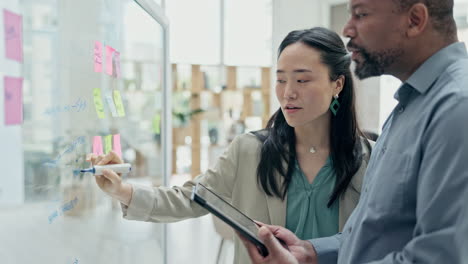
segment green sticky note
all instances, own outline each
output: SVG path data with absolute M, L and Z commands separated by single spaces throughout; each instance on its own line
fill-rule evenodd
M 94 102 L 98 118 L 102 119 L 105 118 L 104 107 L 101 95 L 101 90 L 98 88 L 94 88 L 93 91 Z
M 160 132 L 160 123 L 161 117 L 159 113 L 156 113 L 153 119 L 153 132 L 154 134 L 158 134 L 159 136 Z
M 114 90 L 113 93 L 114 101 L 117 112 L 119 117 L 124 117 L 125 115 L 125 111 L 121 96 L 120 91 L 116 90 Z
M 107 135 L 105 136 L 104 137 L 104 150 L 105 154 L 108 154 L 112 149 L 112 135 Z

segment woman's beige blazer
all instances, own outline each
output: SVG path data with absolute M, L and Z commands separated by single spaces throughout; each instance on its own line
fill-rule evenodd
M 286 216 L 286 201 L 275 197 L 267 196 L 257 184 L 257 167 L 259 163 L 259 157 L 261 142 L 252 134 L 248 133 L 236 137 L 229 147 L 213 167 L 193 180 L 187 182 L 181 187 L 149 187 L 133 185 L 133 197 L 128 207 L 122 206 L 125 219 L 158 222 L 172 222 L 204 215 L 208 213 L 207 211 L 190 200 L 191 188 L 199 181 L 220 195 L 251 218 L 269 224 L 285 226 Z M 366 149 L 365 159 L 344 195 L 340 200 L 339 209 L 339 228 L 342 229 L 345 222 L 357 204 L 359 199 L 363 175 L 367 166 L 368 154 Z M 247 251 L 239 239 L 235 236 L 235 250 L 234 263 L 250 263 Z M 281 184 L 281 179 L 278 174 L 278 179 Z

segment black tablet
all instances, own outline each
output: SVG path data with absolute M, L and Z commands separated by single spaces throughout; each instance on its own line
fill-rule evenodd
M 197 185 L 193 187 L 191 199 L 199 204 L 218 217 L 256 245 L 260 253 L 264 256 L 268 255 L 267 249 L 258 237 L 258 225 L 250 218 L 245 215 L 233 206 L 224 200 L 219 196 L 198 182 Z

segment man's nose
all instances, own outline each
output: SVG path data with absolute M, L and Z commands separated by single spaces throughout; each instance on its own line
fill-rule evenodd
M 352 23 L 351 19 L 349 19 L 347 23 L 345 25 L 343 29 L 343 35 L 348 38 L 354 38 L 356 35 L 356 31 Z

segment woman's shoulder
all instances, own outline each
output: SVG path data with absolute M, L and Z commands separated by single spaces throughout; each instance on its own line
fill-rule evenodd
M 375 144 L 375 141 L 372 140 L 365 137 L 360 137 L 361 141 L 362 153 L 363 153 L 366 160 L 367 161 L 369 160 L 372 150 Z
M 248 132 L 248 134 L 252 134 L 251 135 L 256 137 L 258 140 L 263 141 L 269 136 L 270 130 L 268 129 L 263 129 L 259 130 Z
M 375 142 L 367 138 L 361 136 L 362 156 L 361 154 L 362 160 L 360 166 L 354 175 L 351 182 L 353 187 L 359 192 L 360 192 L 363 180 L 367 167 L 369 161 L 373 146 L 375 145 Z
M 264 129 L 260 130 L 252 131 L 237 135 L 234 139 L 233 142 L 237 141 L 248 142 L 252 142 L 250 143 L 256 142 L 260 143 L 264 141 L 268 136 L 269 132 L 267 131 L 269 130 Z
M 261 145 L 264 139 L 263 138 L 267 136 L 268 132 L 261 130 L 257 131 L 253 131 L 244 133 L 237 136 L 235 138 L 232 143 L 233 144 L 245 147 L 253 148 L 251 147 L 257 148 Z

